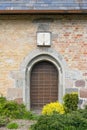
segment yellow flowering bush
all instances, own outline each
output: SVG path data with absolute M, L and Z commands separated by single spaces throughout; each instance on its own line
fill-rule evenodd
M 43 107 L 42 112 L 43 115 L 51 115 L 55 112 L 57 112 L 61 114 L 64 114 L 64 108 L 62 104 L 58 102 L 53 102 L 48 104 L 47 104 Z

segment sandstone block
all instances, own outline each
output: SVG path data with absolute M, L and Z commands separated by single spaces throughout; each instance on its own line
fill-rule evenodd
M 7 93 L 7 99 L 9 100 L 13 100 L 18 99 L 23 97 L 22 89 L 20 88 L 8 88 Z
M 80 92 L 80 98 L 87 98 L 87 88 L 82 89 L 81 87 Z

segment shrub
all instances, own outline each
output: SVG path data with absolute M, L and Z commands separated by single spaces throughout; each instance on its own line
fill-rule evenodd
M 6 98 L 2 96 L 0 98 L 0 104 L 4 104 L 6 102 Z
M 55 112 L 63 114 L 64 112 L 64 110 L 63 105 L 58 102 L 52 102 L 54 103 L 50 103 L 44 106 L 42 110 L 42 114 L 50 115 L 54 113 Z
M 0 115 L 1 115 L 3 108 L 3 107 L 6 102 L 6 98 L 2 96 L 0 98 Z
M 63 125 L 60 120 L 59 122 L 58 119 L 63 120 L 62 116 L 58 114 L 53 114 L 51 115 L 43 115 L 38 119 L 37 123 L 31 126 L 31 130 L 57 130 L 55 129 L 60 130 L 61 130 L 61 129 Z
M 78 107 L 78 103 L 79 99 L 78 98 L 78 94 L 76 93 L 69 93 L 71 94 L 66 94 L 63 98 L 65 111 L 67 112 L 76 111 Z
M 12 101 L 6 101 L 2 107 L 1 111 L 2 109 L 1 113 L 2 115 L 6 115 L 7 117 L 14 118 L 18 118 L 18 119 L 22 118 L 23 115 L 25 111 L 25 106 L 22 104 L 17 104 L 16 102 Z
M 34 114 L 30 111 L 25 111 L 23 117 L 20 119 L 32 120 L 37 120 L 39 117 L 39 115 Z
M 87 127 L 87 119 L 85 119 L 79 111 L 73 111 L 72 113 L 68 113 L 67 116 L 68 121 L 67 124 L 71 125 L 69 126 L 74 126 L 76 128 L 81 129 L 82 127 L 82 130 L 85 130 Z
M 87 130 L 87 119 L 83 118 L 78 111 L 76 111 L 71 113 L 65 114 L 61 114 L 55 113 L 51 115 L 43 115 L 38 119 L 37 123 L 31 126 L 31 130 Z
M 6 98 L 2 97 L 0 97 L 0 115 L 3 116 L 13 119 L 28 119 L 32 120 L 33 118 L 33 120 L 37 118 L 37 115 L 34 114 L 26 109 L 25 105 L 16 103 L 15 101 L 7 101 Z
M 87 107 L 84 109 L 79 109 L 78 112 L 83 118 L 87 119 Z
M 9 118 L 5 117 L 6 116 L 1 116 L 0 114 L 0 127 L 5 126 L 6 126 L 9 121 Z
M 7 126 L 8 129 L 16 129 L 20 126 L 16 123 L 14 121 L 13 123 L 9 123 Z

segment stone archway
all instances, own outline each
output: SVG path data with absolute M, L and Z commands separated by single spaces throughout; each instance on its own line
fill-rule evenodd
M 23 101 L 29 110 L 30 110 L 31 106 L 30 91 L 31 80 L 30 82 L 31 77 L 32 67 L 39 62 L 44 61 L 50 62 L 51 63 L 56 67 L 58 74 L 59 78 L 58 76 L 58 101 L 61 102 L 62 102 L 62 98 L 65 93 L 65 68 L 66 65 L 64 59 L 54 50 L 50 48 L 49 49 L 45 48 L 43 50 L 39 49 L 34 50 L 34 51 L 27 56 L 23 61 L 22 65 L 21 66 L 21 73 L 23 77 Z

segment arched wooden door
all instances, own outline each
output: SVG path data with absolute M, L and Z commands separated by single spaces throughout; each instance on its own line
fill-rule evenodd
M 30 89 L 30 99 L 31 109 L 41 109 L 45 104 L 59 100 L 58 99 L 58 72 L 55 66 L 51 63 L 46 61 L 41 61 L 43 62 L 39 62 L 34 65 L 31 72 L 31 78 L 30 82 L 31 80 Z

